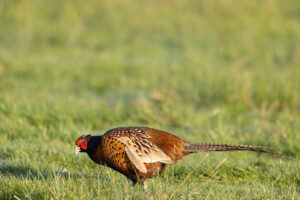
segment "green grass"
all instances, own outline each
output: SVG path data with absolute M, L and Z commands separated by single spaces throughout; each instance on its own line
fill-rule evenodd
M 1 0 L 0 5 L 0 199 L 167 199 L 206 154 L 200 153 L 188 157 L 167 169 L 163 175 L 149 181 L 149 192 L 144 192 L 141 186 L 131 187 L 131 182 L 115 171 L 95 164 L 84 154 L 76 158 L 74 154 L 75 141 L 77 137 L 96 129 L 98 134 L 102 134 L 105 130 L 119 126 L 143 125 L 163 129 L 189 141 L 240 143 L 268 146 L 281 153 L 300 159 L 300 13 L 300 1 L 293 0 L 239 1 L 235 0 L 167 1 L 127 1 L 31 0 Z M 254 153 L 238 152 L 234 153 L 209 153 L 207 157 L 177 192 L 173 199 L 299 199 L 300 171 L 299 161 L 292 161 Z

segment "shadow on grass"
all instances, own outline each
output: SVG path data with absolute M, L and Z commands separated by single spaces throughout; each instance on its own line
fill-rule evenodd
M 90 179 L 99 179 L 99 177 L 100 176 L 93 175 L 95 176 L 90 176 L 86 174 L 74 173 L 70 174 L 62 171 L 50 172 L 45 171 L 43 172 L 38 171 L 27 166 L 16 166 L 10 165 L 8 166 L 0 166 L 0 172 L 2 176 L 10 177 L 14 177 L 20 179 L 42 180 L 46 180 L 50 178 L 59 177 L 66 179 L 83 179 L 81 178 Z M 108 178 L 105 176 L 101 177 L 100 178 L 100 179 L 105 180 Z
M 21 178 L 38 179 L 36 180 L 43 179 L 47 179 L 48 177 L 48 173 L 46 172 L 41 173 L 29 167 L 19 166 L 0 166 L 0 171 L 2 176 L 7 176 L 11 177 L 12 176 L 17 178 Z

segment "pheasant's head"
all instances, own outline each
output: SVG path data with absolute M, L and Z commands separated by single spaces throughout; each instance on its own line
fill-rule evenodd
M 88 148 L 88 142 L 90 139 L 91 135 L 88 135 L 84 136 L 80 136 L 76 141 L 76 147 L 75 152 L 76 156 L 77 156 L 79 152 L 86 152 L 86 151 Z

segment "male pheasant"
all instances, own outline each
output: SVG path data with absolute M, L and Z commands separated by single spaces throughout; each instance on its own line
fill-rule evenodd
M 89 135 L 79 137 L 76 141 L 76 155 L 80 152 L 86 152 L 93 161 L 99 164 L 107 166 L 121 173 L 133 181 L 133 186 L 138 182 L 143 184 L 144 188 L 147 188 L 146 180 L 153 177 L 163 172 L 166 166 L 173 164 L 184 156 L 196 152 L 221 151 L 250 151 L 277 154 L 266 150 L 261 147 L 246 145 L 220 144 L 214 143 L 196 143 L 188 142 L 164 131 L 146 127 L 122 127 L 109 130 L 104 135 L 98 136 L 93 136 Z

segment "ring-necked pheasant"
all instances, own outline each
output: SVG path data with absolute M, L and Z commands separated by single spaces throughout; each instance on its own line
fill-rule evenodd
M 261 147 L 246 145 L 220 144 L 216 143 L 194 143 L 185 141 L 167 132 L 151 128 L 143 127 L 121 127 L 119 128 L 111 129 L 101 136 L 93 136 L 89 135 L 79 137 L 76 141 L 76 155 L 80 152 L 86 152 L 93 161 L 99 164 L 105 165 L 121 173 L 133 181 L 133 186 L 138 182 L 143 184 L 144 188 L 147 188 L 146 180 L 155 176 L 163 172 L 167 164 L 171 165 L 184 156 L 196 152 L 219 151 L 251 151 L 269 153 L 277 155 L 278 154 L 265 150 Z

